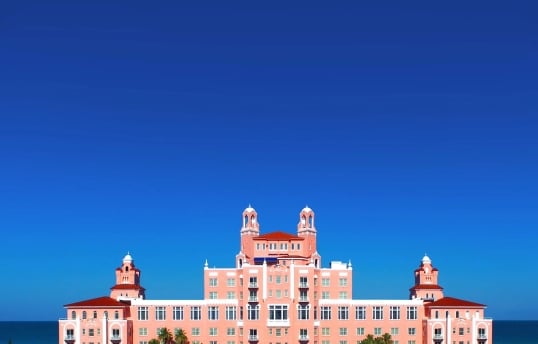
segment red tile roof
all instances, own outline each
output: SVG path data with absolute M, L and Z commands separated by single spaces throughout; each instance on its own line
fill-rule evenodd
M 304 238 L 287 233 L 279 231 L 269 233 L 252 238 L 255 240 L 277 240 L 281 241 L 298 240 L 304 240 Z
M 438 289 L 442 290 L 443 289 L 442 287 L 438 285 L 428 284 L 419 284 L 421 285 L 416 285 L 409 289 L 412 290 L 429 289 Z
M 451 297 L 445 297 L 438 300 L 427 304 L 424 306 L 431 308 L 450 308 L 454 307 L 459 308 L 481 308 L 485 307 L 485 305 L 473 302 L 455 298 Z
M 128 303 L 121 302 L 106 296 L 102 296 L 104 297 L 100 297 L 64 305 L 64 307 L 75 308 L 85 308 L 106 307 L 125 307 L 129 305 Z
M 140 290 L 144 290 L 146 289 L 138 285 L 132 284 L 119 284 L 112 287 L 110 288 L 113 290 L 122 290 L 129 289 Z

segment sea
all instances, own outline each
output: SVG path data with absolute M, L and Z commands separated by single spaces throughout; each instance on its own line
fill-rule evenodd
M 54 321 L 24 322 L 19 322 L 13 321 L 11 322 L 0 322 L 0 344 L 6 344 L 10 342 L 13 344 L 58 344 L 58 322 Z M 538 321 L 518 321 L 494 320 L 493 325 L 493 341 L 486 344 L 538 344 Z

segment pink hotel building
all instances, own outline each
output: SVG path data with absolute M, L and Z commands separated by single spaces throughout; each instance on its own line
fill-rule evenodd
M 204 300 L 146 300 L 140 277 L 141 273 L 129 253 L 124 257 L 121 266 L 116 269 L 116 282 L 109 295 L 65 305 L 67 318 L 59 320 L 59 344 L 146 344 L 157 335 L 160 328 L 183 329 L 191 344 L 357 344 L 369 334 L 377 337 L 389 332 L 394 344 L 492 344 L 492 320 L 484 317 L 485 305 L 456 298 L 444 296 L 443 288 L 438 284 L 438 271 L 426 255 L 414 272 L 414 284 L 409 290 L 409 298 L 400 300 L 368 300 L 352 298 L 352 267 L 350 263 L 332 261 L 328 267 L 322 267 L 321 257 L 316 248 L 316 230 L 313 210 L 307 207 L 300 211 L 296 234 L 277 232 L 261 234 L 256 211 L 250 206 L 244 210 L 240 239 L 240 250 L 235 259 L 235 268 L 210 268 L 206 262 L 204 268 Z

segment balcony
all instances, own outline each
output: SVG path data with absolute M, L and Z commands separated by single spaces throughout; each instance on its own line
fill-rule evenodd
M 487 340 L 487 335 L 484 333 L 480 333 L 482 334 L 478 334 L 478 336 L 477 340 L 479 344 L 485 344 Z
M 114 344 L 119 344 L 121 341 L 121 337 L 116 335 L 110 338 L 111 343 Z
M 258 302 L 258 297 L 256 296 L 249 296 L 249 297 L 248 301 L 251 302 Z
M 249 342 L 257 342 L 259 340 L 258 335 L 249 335 L 248 340 L 249 338 Z
M 300 296 L 298 301 L 302 303 L 306 303 L 309 302 L 309 297 L 307 296 Z
M 300 288 L 304 289 L 309 288 L 308 283 L 309 282 L 300 282 L 299 284 L 299 288 Z
M 434 334 L 433 337 L 434 344 L 441 344 L 443 341 L 443 335 L 438 333 L 439 334 Z
M 258 288 L 258 283 L 256 282 L 249 282 L 249 283 L 248 287 L 251 288 Z
M 309 339 L 308 335 L 299 335 L 298 341 L 299 340 L 300 342 L 304 342 L 309 341 Z
M 64 338 L 65 343 L 68 344 L 73 344 L 75 343 L 75 339 L 74 335 L 66 335 Z

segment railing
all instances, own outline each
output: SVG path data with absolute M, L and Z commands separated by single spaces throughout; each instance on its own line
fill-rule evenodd
M 299 335 L 299 341 L 308 341 L 309 339 L 308 335 Z
M 299 288 L 308 288 L 309 286 L 308 287 L 308 282 L 300 282 L 299 284 Z
M 299 302 L 309 302 L 309 300 L 308 296 L 300 296 L 299 298 Z
M 483 340 L 487 339 L 487 335 L 485 334 L 478 334 L 478 339 L 482 339 Z
M 249 335 L 249 341 L 258 341 L 258 335 Z
M 258 286 L 257 282 L 249 282 L 249 288 L 258 288 Z
M 437 339 L 443 339 L 443 335 L 441 334 L 434 334 L 433 338 L 434 340 Z
M 249 302 L 258 302 L 258 297 L 256 296 L 250 296 L 249 298 Z

